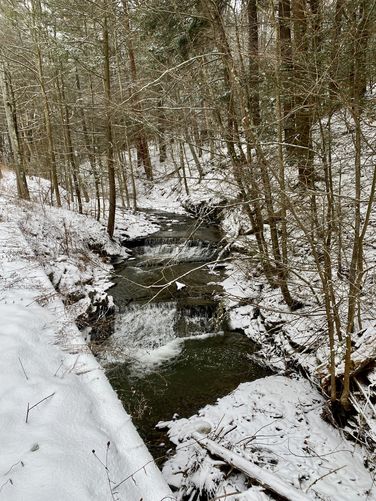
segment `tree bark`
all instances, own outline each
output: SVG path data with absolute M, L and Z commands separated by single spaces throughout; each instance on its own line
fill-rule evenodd
M 249 58 L 249 109 L 254 125 L 256 126 L 260 125 L 261 119 L 259 83 L 260 76 L 259 71 L 259 42 L 258 25 L 257 0 L 248 0 L 247 8 L 248 24 L 248 36 Z
M 109 40 L 107 2 L 105 4 L 106 10 L 103 23 L 103 45 L 104 67 L 103 78 L 105 99 L 106 117 L 106 123 L 105 132 L 107 152 L 107 167 L 108 175 L 109 197 L 109 207 L 107 227 L 108 235 L 112 238 L 114 233 L 115 225 L 116 199 L 115 164 L 114 166 L 114 150 L 112 128 L 112 100 L 111 87 L 110 64 L 110 51 Z
M 315 177 L 313 165 L 311 129 L 312 126 L 313 102 L 309 88 L 312 83 L 312 76 L 314 72 L 310 75 L 308 71 L 309 61 L 310 56 L 308 48 L 308 32 L 307 9 L 306 0 L 292 0 L 292 10 L 294 30 L 294 71 L 293 71 L 295 87 L 295 103 L 296 129 L 294 145 L 295 155 L 298 165 L 298 173 L 299 183 L 303 186 L 311 189 L 314 187 Z
M 150 158 L 149 149 L 144 127 L 142 122 L 143 118 L 143 113 L 142 106 L 137 93 L 137 69 L 135 55 L 132 40 L 129 13 L 128 0 L 122 0 L 124 15 L 124 24 L 126 35 L 126 40 L 129 59 L 131 79 L 132 79 L 133 87 L 131 90 L 131 95 L 134 94 L 133 100 L 134 109 L 138 118 L 140 125 L 137 125 L 136 141 L 136 145 L 138 156 L 143 165 L 146 176 L 148 180 L 153 180 L 153 172 Z
M 290 0 L 279 0 L 278 7 L 278 27 L 280 43 L 281 69 L 281 80 L 283 95 L 282 99 L 284 132 L 284 141 L 287 146 L 287 151 L 291 153 L 293 149 L 292 146 L 295 140 L 295 123 L 294 102 L 292 86 L 293 63 L 292 54 L 291 19 L 291 11 Z
M 19 197 L 30 201 L 30 196 L 25 173 L 23 157 L 20 146 L 20 141 L 18 133 L 16 111 L 14 108 L 14 104 L 9 87 L 10 85 L 6 71 L 5 63 L 0 60 L 0 89 L 1 87 L 8 131 L 16 172 L 17 189 Z

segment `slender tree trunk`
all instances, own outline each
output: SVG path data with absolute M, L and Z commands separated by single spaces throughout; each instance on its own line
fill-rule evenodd
M 116 197 L 115 167 L 114 162 L 114 150 L 112 128 L 112 100 L 111 87 L 110 64 L 110 49 L 109 42 L 108 19 L 108 13 L 106 11 L 103 23 L 103 43 L 104 71 L 103 76 L 105 100 L 106 114 L 106 128 L 105 132 L 107 151 L 107 165 L 108 175 L 109 197 L 109 207 L 107 227 L 107 231 L 111 239 L 114 233 L 115 225 Z M 108 3 L 104 2 L 107 10 Z
M 82 129 L 84 141 L 85 148 L 90 166 L 91 171 L 94 179 L 94 183 L 96 198 L 97 207 L 96 210 L 97 219 L 100 220 L 100 209 L 101 211 L 100 194 L 99 186 L 100 184 L 98 170 L 97 170 L 93 144 L 91 144 L 87 127 L 87 123 L 83 105 L 78 107 Z M 80 103 L 82 103 L 83 99 L 81 87 L 81 84 L 77 67 L 75 67 L 76 86 Z M 94 99 L 93 97 L 92 86 L 91 87 L 91 93 L 92 107 Z
M 141 103 L 138 94 L 136 94 L 137 88 L 137 69 L 134 49 L 133 47 L 129 14 L 128 0 L 122 0 L 124 15 L 124 24 L 126 35 L 126 40 L 130 66 L 130 71 L 133 87 L 131 90 L 131 95 L 134 94 L 133 100 L 134 108 L 140 124 L 138 127 L 136 138 L 136 146 L 139 157 L 143 164 L 146 176 L 148 180 L 153 180 L 153 172 L 150 157 L 148 144 L 144 127 L 142 123 L 143 117 L 143 112 Z
M 132 194 L 133 206 L 135 212 L 137 209 L 137 192 L 135 176 L 134 169 L 133 161 L 128 137 L 126 137 L 126 141 L 128 157 L 128 160 L 130 168 L 131 179 L 132 189 Z
M 163 108 L 163 100 L 164 99 L 160 98 L 158 104 L 158 135 L 159 155 L 159 159 L 160 163 L 164 163 L 167 159 L 167 150 L 165 126 L 166 120 L 165 112 Z M 161 91 L 162 93 L 162 88 Z
M 7 125 L 8 132 L 16 171 L 17 189 L 19 197 L 30 201 L 30 197 L 27 182 L 24 169 L 24 162 L 20 146 L 20 142 L 16 118 L 16 112 L 13 99 L 9 88 L 10 84 L 7 78 L 5 63 L 0 61 L 0 86 L 2 93 Z
M 63 77 L 61 77 L 61 81 L 59 82 L 58 74 L 56 78 L 57 82 L 57 87 L 59 96 L 62 119 L 66 145 L 67 149 L 67 155 L 71 170 L 73 181 L 73 185 L 78 205 L 79 213 L 82 215 L 83 211 L 81 193 L 79 179 L 79 166 L 75 154 L 72 140 L 70 120 L 70 115 L 68 105 L 66 100 L 65 93 Z
M 292 146 L 295 141 L 295 123 L 294 102 L 292 84 L 293 67 L 292 50 L 291 23 L 291 11 L 290 0 L 279 0 L 278 7 L 278 24 L 280 44 L 281 66 L 281 77 L 283 96 L 282 100 L 284 132 L 284 141 L 287 145 L 287 150 L 290 154 L 293 150 Z
M 54 141 L 52 124 L 51 119 L 51 112 L 49 98 L 47 92 L 47 88 L 44 74 L 42 54 L 40 44 L 40 36 L 38 24 L 42 17 L 42 10 L 40 0 L 33 0 L 32 3 L 33 25 L 36 62 L 38 77 L 44 103 L 44 115 L 47 139 L 48 143 L 48 148 L 50 168 L 51 184 L 51 201 L 52 199 L 52 191 L 55 195 L 57 207 L 61 207 L 61 201 L 58 178 L 57 171 L 57 166 Z
M 303 186 L 312 189 L 314 188 L 315 177 L 313 165 L 311 129 L 312 125 L 313 105 L 313 101 L 309 87 L 312 83 L 312 71 L 310 75 L 308 70 L 310 54 L 308 48 L 308 32 L 307 9 L 306 0 L 292 0 L 292 9 L 294 28 L 294 61 L 295 105 L 296 122 L 295 151 L 294 156 L 298 163 L 298 173 L 299 183 Z
M 261 119 L 259 83 L 260 76 L 259 69 L 259 37 L 258 30 L 259 22 L 258 24 L 257 0 L 248 0 L 247 6 L 248 24 L 248 32 L 249 40 L 248 39 L 249 52 L 249 111 L 255 126 L 260 125 Z

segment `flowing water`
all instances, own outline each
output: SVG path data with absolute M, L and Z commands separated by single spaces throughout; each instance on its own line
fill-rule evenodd
M 148 238 L 141 238 L 126 242 L 133 254 L 131 258 L 117 268 L 114 280 L 116 284 L 110 291 L 119 310 L 116 321 L 115 332 L 102 347 L 102 357 L 108 368 L 106 373 L 155 458 L 164 455 L 167 447 L 165 434 L 154 427 L 158 422 L 172 419 L 175 414 L 187 418 L 205 405 L 230 392 L 242 382 L 251 381 L 270 373 L 250 359 L 256 347 L 241 333 L 230 330 L 220 305 L 221 288 L 220 283 L 223 279 L 223 267 L 213 264 L 221 251 L 220 233 L 214 225 L 206 225 L 187 216 L 165 215 L 158 214 L 158 221 L 162 229 Z

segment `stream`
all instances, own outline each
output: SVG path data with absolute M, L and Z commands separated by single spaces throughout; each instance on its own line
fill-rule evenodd
M 132 257 L 117 267 L 111 292 L 119 311 L 116 317 L 115 332 L 102 346 L 101 357 L 107 368 L 107 376 L 133 420 L 146 444 L 155 458 L 163 456 L 168 448 L 168 440 L 164 432 L 155 428 L 157 422 L 171 420 L 174 416 L 188 417 L 204 406 L 231 392 L 242 382 L 250 381 L 270 375 L 270 371 L 249 359 L 257 347 L 242 333 L 230 330 L 220 304 L 220 297 L 223 292 L 220 283 L 224 278 L 224 267 L 211 265 L 221 250 L 220 233 L 216 225 L 208 225 L 190 217 L 164 213 L 154 215 L 161 228 L 158 232 L 146 237 L 126 241 L 125 245 L 132 250 Z

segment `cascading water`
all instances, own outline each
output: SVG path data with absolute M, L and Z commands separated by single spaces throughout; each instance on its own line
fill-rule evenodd
M 241 333 L 230 331 L 221 314 L 220 301 L 222 272 L 211 265 L 220 253 L 220 234 L 215 226 L 207 226 L 186 216 L 180 216 L 171 223 L 167 214 L 160 217 L 161 231 L 148 237 L 125 242 L 134 254 L 127 262 L 117 268 L 112 294 L 118 309 L 114 334 L 102 346 L 100 356 L 107 369 L 107 374 L 152 452 L 157 456 L 161 453 L 160 442 L 165 440 L 162 432 L 154 429 L 159 420 L 171 419 L 175 413 L 188 416 L 204 405 L 233 390 L 239 383 L 263 377 L 269 373 L 249 359 L 256 347 Z
M 134 255 L 119 271 L 116 286 L 112 291 L 119 309 L 115 324 L 115 332 L 105 344 L 105 349 L 101 355 L 103 362 L 126 362 L 138 371 L 141 363 L 143 370 L 153 369 L 157 364 L 180 353 L 183 349 L 185 340 L 191 337 L 218 335 L 215 320 L 218 302 L 215 296 L 220 290 L 217 284 L 221 276 L 208 267 L 207 263 L 212 262 L 218 254 L 218 230 L 202 226 L 194 233 L 187 225 L 185 233 L 181 230 L 182 222 L 178 221 L 166 231 L 161 231 L 151 237 L 135 239 L 127 243 Z M 184 223 L 195 221 L 185 218 Z

